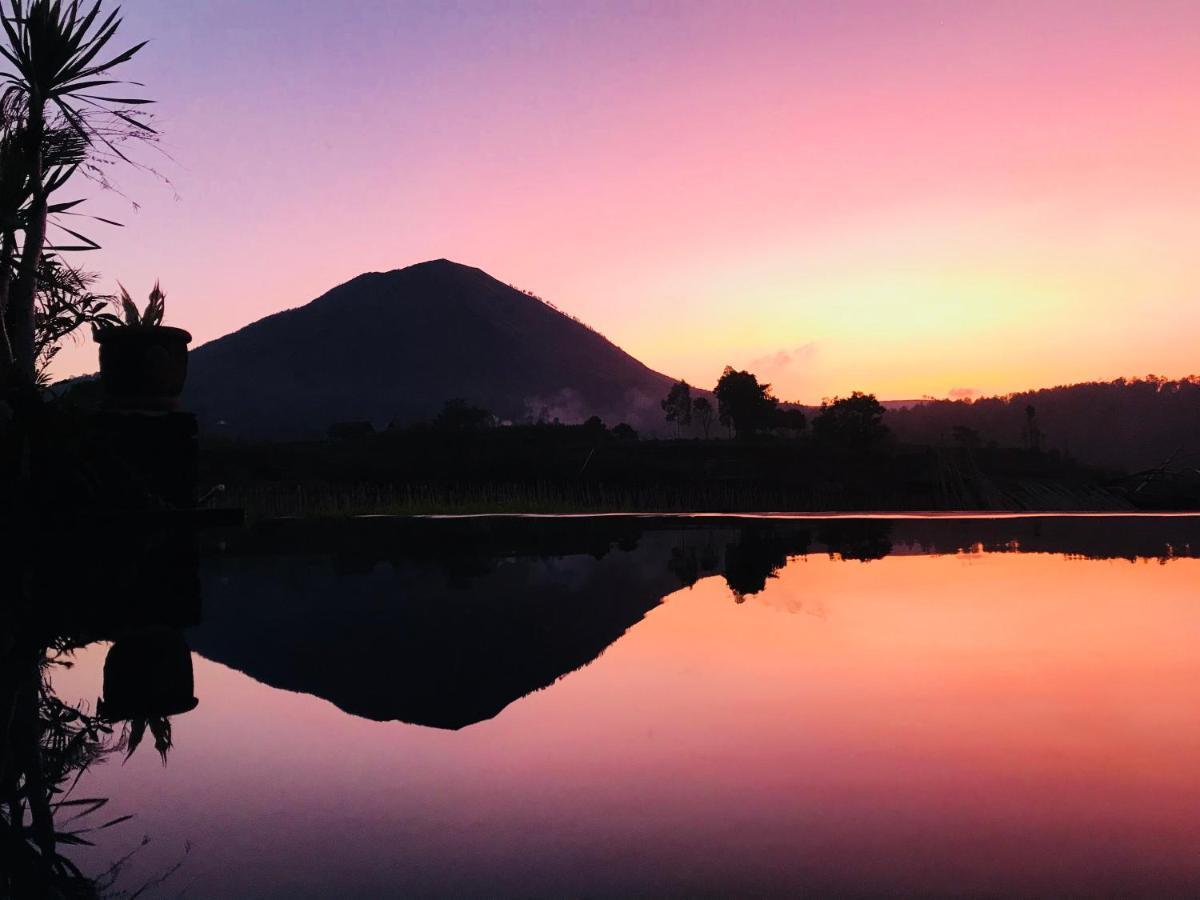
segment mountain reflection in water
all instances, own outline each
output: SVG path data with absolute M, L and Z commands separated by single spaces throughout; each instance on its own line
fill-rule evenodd
M 488 893 L 825 890 L 846 893 L 955 887 L 936 874 L 956 872 L 986 886 L 989 865 L 1020 871 L 1013 858 L 949 860 L 955 842 L 934 806 L 919 814 L 930 857 L 921 871 L 887 862 L 905 838 L 857 805 L 868 796 L 908 816 L 962 778 L 1016 853 L 1003 798 L 975 782 L 944 728 L 991 734 L 997 750 L 1035 751 L 1039 738 L 1035 723 L 1000 722 L 975 700 L 986 695 L 993 706 L 1080 689 L 1071 663 L 1040 685 L 1015 673 L 1006 701 L 972 667 L 971 654 L 1019 654 L 1029 628 L 1060 619 L 1085 601 L 1068 595 L 1086 571 L 1071 560 L 1130 560 L 1142 566 L 1195 557 L 1200 518 L 819 520 L 573 518 L 282 522 L 226 533 L 149 539 L 150 550 L 84 576 L 33 563 L 32 596 L 53 600 L 37 616 L 10 624 L 7 647 L 22 646 L 26 661 L 78 653 L 77 671 L 49 671 L 44 695 L 101 723 L 97 753 L 125 753 L 143 734 L 171 764 L 159 775 L 146 768 L 154 753 L 86 773 L 83 797 L 112 795 L 113 814 L 145 814 L 153 849 L 157 829 L 210 849 L 184 861 L 191 894 L 375 894 L 407 890 Z M 792 822 L 828 853 L 828 862 L 790 868 L 774 850 L 752 850 L 726 834 L 709 883 L 694 882 L 696 861 L 649 823 L 716 814 L 724 781 L 742 793 L 744 805 L 730 810 L 745 828 L 780 826 L 784 808 L 809 796 L 826 818 Z M 668 769 L 662 746 L 619 735 L 656 701 L 655 678 L 619 674 L 629 655 L 613 660 L 591 693 L 554 684 L 576 670 L 600 670 L 608 647 L 640 645 L 647 667 L 687 650 L 693 699 L 673 694 L 681 720 L 660 711 L 654 725 L 681 755 Z M 778 621 L 768 627 L 752 613 L 762 599 L 781 609 L 825 614 L 832 583 L 871 615 L 864 640 L 879 647 L 870 662 L 856 656 L 788 650 L 797 628 Z M 919 635 L 889 612 L 886 595 L 919 596 L 928 567 L 901 567 L 902 559 L 951 554 L 965 563 L 1045 558 L 1009 581 L 1005 569 L 944 570 L 961 594 L 961 609 L 918 612 Z M 470 784 L 492 778 L 494 791 L 533 791 L 544 817 L 572 816 L 593 850 L 580 849 L 556 831 L 539 875 L 516 863 L 524 814 L 469 796 Z M 1178 834 L 1126 848 L 1124 887 L 1200 887 L 1200 868 L 1175 859 L 1179 832 L 1200 839 L 1200 813 L 1182 823 Z M 1082 652 L 1109 654 L 1126 687 L 1159 676 L 1123 655 L 1127 612 L 1100 600 L 1094 623 L 1073 615 Z M 996 881 L 995 893 L 1052 886 L 1073 893 L 1104 893 L 1088 856 L 1105 842 L 1080 839 L 1070 862 L 1036 859 L 1050 875 L 1031 883 Z M 350 818 L 354 853 L 337 840 L 343 860 L 297 855 L 314 838 L 299 822 L 335 802 Z M 57 847 L 90 874 L 104 873 L 130 847 L 127 821 L 105 831 L 95 847 Z M 275 863 L 254 868 L 220 833 L 274 826 L 295 842 L 290 851 L 268 836 Z M 1190 606 L 1166 594 L 1140 611 L 1152 632 L 1189 640 Z M 388 818 L 442 807 L 454 795 L 481 832 L 427 822 L 421 838 Z M 1116 761 L 1125 746 L 1162 740 L 1157 724 L 1123 719 L 1103 724 Z M 939 744 L 913 746 L 936 764 L 921 776 L 884 758 L 936 721 Z M 706 605 L 718 598 L 728 612 L 678 612 L 634 629 L 669 597 L 693 587 Z M 134 865 L 133 888 L 162 876 L 186 855 L 178 842 Z M 840 749 L 825 780 L 793 770 L 806 742 Z M 875 678 L 888 665 L 899 666 L 887 679 L 919 707 L 877 705 Z M 1131 701 L 1165 722 L 1186 714 L 1173 694 Z M 636 854 L 625 862 L 578 862 L 606 842 Z M 1128 786 L 1107 785 L 1131 822 L 1145 817 Z M 1059 745 L 1048 759 L 1076 759 L 1082 773 L 1099 749 Z M 5 697 L 22 697 L 36 670 L 10 667 Z M 415 867 L 402 875 L 367 852 L 386 845 Z M 293 825 L 258 821 L 271 805 L 305 810 Z M 644 804 L 625 795 L 652 772 L 665 781 Z M 925 683 L 918 670 L 941 656 L 954 680 Z M 249 784 L 259 781 L 306 786 L 294 801 Z M 1033 784 L 1051 761 L 1006 760 Z M 725 657 L 717 628 L 727 628 L 729 652 L 760 646 L 762 659 Z M 879 852 L 871 864 L 847 856 L 857 835 Z M 1161 747 L 1163 784 L 1188 761 Z M 619 811 L 590 788 L 605 770 Z M 1066 787 L 1062 814 L 1077 816 L 1084 802 Z M 710 772 L 695 754 L 734 763 L 734 771 Z M 1171 858 L 1153 881 L 1143 874 L 1155 853 Z M 1011 622 L 994 610 L 1005 590 L 1013 590 Z M 530 766 L 540 740 L 561 753 Z M 921 641 L 929 661 L 899 668 Z M 332 717 L 301 695 L 327 700 L 343 711 Z M 586 751 L 571 735 L 603 729 Z M 442 763 L 459 767 L 455 782 L 433 773 Z M 514 702 L 548 687 L 538 708 Z M 375 796 L 350 777 L 359 770 L 375 785 Z M 825 796 L 846 799 L 844 812 L 829 810 Z M 838 721 L 866 719 L 844 735 Z M 946 794 L 947 816 L 964 814 Z M 223 796 L 222 779 L 242 788 Z M 1100 693 L 1098 711 L 1116 701 Z
M 238 536 L 204 564 L 205 618 L 191 637 L 196 651 L 273 686 L 318 695 L 356 716 L 456 729 L 492 717 L 515 700 L 590 662 L 672 592 L 713 574 L 724 578 L 736 602 L 761 591 L 790 558 L 813 552 L 862 563 L 895 554 L 987 551 L 1056 553 L 1087 558 L 1166 559 L 1200 549 L 1200 525 L 1193 518 L 1115 519 L 946 520 L 759 520 L 574 518 L 554 519 L 369 520 L 328 523 L 283 522 Z

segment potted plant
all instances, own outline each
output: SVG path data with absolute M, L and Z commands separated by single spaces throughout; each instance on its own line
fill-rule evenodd
M 166 295 L 156 281 L 144 311 L 140 312 L 124 287 L 120 286 L 120 317 L 94 329 L 94 337 L 100 348 L 100 380 L 110 404 L 122 408 L 161 410 L 173 409 L 183 388 L 187 371 L 187 347 L 192 337 L 186 330 L 162 325 Z

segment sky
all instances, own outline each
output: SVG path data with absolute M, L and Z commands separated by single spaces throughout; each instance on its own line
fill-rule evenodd
M 139 154 L 160 174 L 115 169 L 120 194 L 76 184 L 91 212 L 120 220 L 124 227 L 88 226 L 104 249 L 77 257 L 112 291 L 118 280 L 142 299 L 157 277 L 167 292 L 167 323 L 187 327 L 201 344 L 280 309 L 299 306 L 356 275 L 445 256 L 550 299 L 653 368 L 708 388 L 727 364 L 756 371 L 783 399 L 811 402 L 860 388 L 890 399 L 986 393 L 1151 373 L 1176 377 L 1200 371 L 1194 355 L 1200 315 L 1200 9 L 1196 2 L 900 2 L 439 2 L 263 0 L 126 0 L 119 42 L 151 41 L 125 71 L 155 101 L 158 150 Z M 95 351 L 89 339 L 63 350 L 55 375 L 95 371 Z

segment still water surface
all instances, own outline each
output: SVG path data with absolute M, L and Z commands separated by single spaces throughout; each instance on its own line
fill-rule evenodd
M 173 718 L 173 745 L 164 767 L 151 747 L 89 770 L 81 791 L 110 798 L 111 815 L 136 815 L 70 856 L 94 872 L 150 837 L 123 872 L 120 885 L 132 889 L 183 861 L 157 893 L 205 897 L 308 896 L 813 893 L 848 895 L 1193 895 L 1200 891 L 1200 559 L 1200 524 L 1194 519 L 764 522 L 719 520 L 698 522 L 577 520 L 572 523 L 349 523 L 250 530 L 208 544 L 199 559 L 200 622 L 184 631 L 193 654 L 196 709 Z M 75 665 L 53 676 L 60 697 L 92 701 L 102 694 L 108 641 L 75 652 Z

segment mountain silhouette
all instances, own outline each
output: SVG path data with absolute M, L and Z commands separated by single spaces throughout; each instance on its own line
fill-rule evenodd
M 197 411 L 209 429 L 250 437 L 322 435 L 333 422 L 364 419 L 379 427 L 432 418 L 449 398 L 462 398 L 511 421 L 544 418 L 573 422 L 598 414 L 608 423 L 657 424 L 661 417 L 659 405 L 672 380 L 640 363 L 598 333 L 536 297 L 506 285 L 481 270 L 441 259 L 382 273 L 365 273 L 331 290 L 304 306 L 274 314 L 195 349 L 190 356 L 186 406 Z

